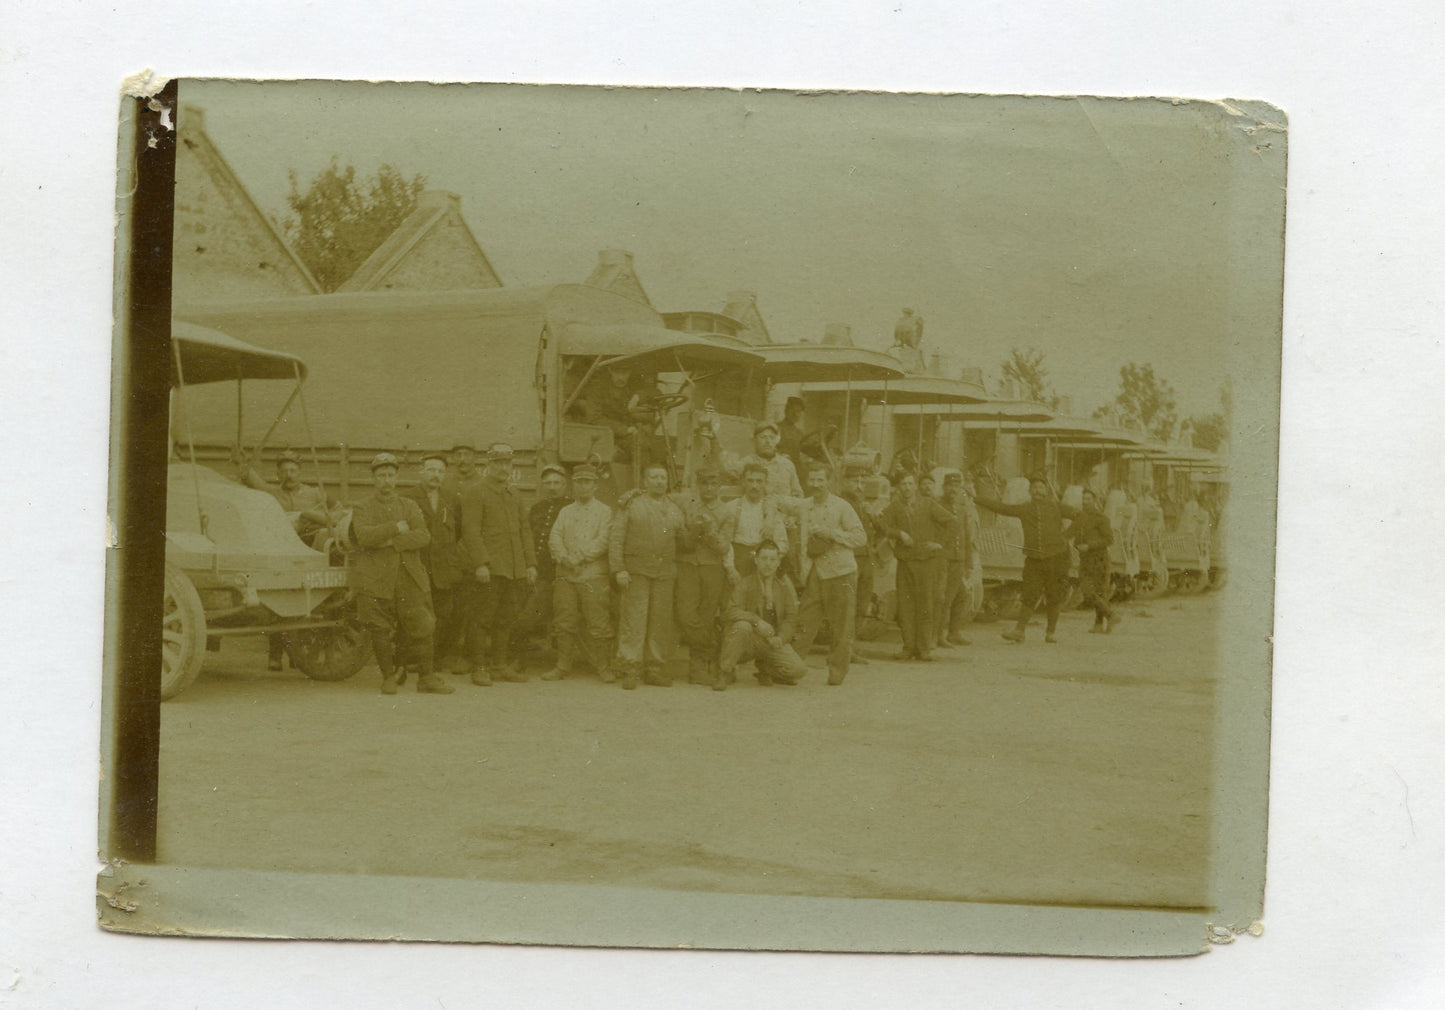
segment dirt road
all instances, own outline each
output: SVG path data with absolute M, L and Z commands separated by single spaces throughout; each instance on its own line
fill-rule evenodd
M 1124 605 L 1125 621 L 1113 636 L 1089 635 L 1083 612 L 1065 614 L 1058 645 L 1044 645 L 1040 629 L 1021 647 L 1000 640 L 1001 625 L 974 625 L 972 646 L 947 650 L 932 664 L 892 662 L 893 643 L 878 641 L 842 687 L 827 687 L 820 654 L 809 658 L 814 672 L 797 687 L 760 687 L 746 675 L 726 694 L 684 684 L 626 692 L 590 679 L 474 687 L 458 676 L 452 696 L 380 695 L 374 667 L 340 684 L 312 683 L 296 672 L 267 673 L 262 643 L 230 641 L 185 694 L 163 706 L 159 844 L 161 861 L 204 866 L 624 885 L 729 892 L 1184 907 L 1207 905 L 1211 749 L 1215 666 L 1214 600 L 1207 597 Z

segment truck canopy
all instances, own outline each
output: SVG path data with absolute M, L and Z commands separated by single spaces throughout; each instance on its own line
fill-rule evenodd
M 216 382 L 256 379 L 300 379 L 306 375 L 306 366 L 300 359 L 290 354 L 249 344 L 220 331 L 178 320 L 172 322 L 171 386 L 194 385 Z M 177 375 L 177 358 L 181 375 Z

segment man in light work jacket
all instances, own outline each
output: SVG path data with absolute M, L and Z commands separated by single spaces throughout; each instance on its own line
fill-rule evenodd
M 842 685 L 849 669 L 855 624 L 858 569 L 854 551 L 867 545 L 867 533 L 851 504 L 830 492 L 830 469 L 820 462 L 808 466 L 809 498 L 784 500 L 779 506 L 798 516 L 803 589 L 797 631 L 792 644 L 799 656 L 806 658 L 823 621 L 828 623 L 832 639 L 828 657 L 828 685 Z
M 383 678 L 381 692 L 390 695 L 397 693 L 406 665 L 415 665 L 418 671 L 418 693 L 450 694 L 454 690 L 432 671 L 432 635 L 435 624 L 426 569 L 419 552 L 431 543 L 423 514 L 415 502 L 396 493 L 399 462 L 391 453 L 379 453 L 371 463 L 375 493 L 355 506 L 349 532 L 356 546 L 351 563 L 351 585 L 357 597 L 358 617 L 370 634 L 373 652 Z
M 766 493 L 767 471 L 759 462 L 744 464 L 742 472 L 742 495 L 725 505 L 722 511 L 722 535 L 731 545 L 731 566 L 728 577 L 734 579 L 750 575 L 754 569 L 753 554 L 762 542 L 772 542 L 782 554 L 787 552 L 788 540 L 785 522 L 775 503 Z
M 463 546 L 478 587 L 471 620 L 474 669 L 471 682 L 479 686 L 489 686 L 494 678 L 518 682 L 527 680 L 526 674 L 514 666 L 509 669 L 512 625 L 516 622 L 528 588 L 538 578 L 534 548 L 520 496 L 509 484 L 514 453 L 509 445 L 498 443 L 489 447 L 484 477 L 465 491 L 462 503 Z
M 684 525 L 683 511 L 667 497 L 669 469 L 661 463 L 648 464 L 643 471 L 645 493 L 635 497 L 614 514 L 610 535 L 609 564 L 620 591 L 617 657 L 624 689 L 636 689 L 640 671 L 647 684 L 665 687 L 672 685 L 665 668 L 675 649 L 677 631 L 674 610 L 676 559 Z
M 561 680 L 573 673 L 578 654 L 592 667 L 603 682 L 611 683 L 615 678 L 611 670 L 612 631 L 608 566 L 609 539 L 612 509 L 595 498 L 598 479 L 596 468 L 585 464 L 575 467 L 571 475 L 575 500 L 563 507 L 551 527 L 548 539 L 549 550 L 556 567 L 553 583 L 554 625 L 557 641 L 557 665 L 541 678 L 545 680 Z
M 942 560 L 943 544 L 954 521 L 953 515 L 935 500 L 919 496 L 916 476 L 905 471 L 896 479 L 895 496 L 878 521 L 893 542 L 897 566 L 897 610 L 903 648 L 896 658 L 929 661 L 936 640 L 934 628 L 939 567 Z
M 1014 630 L 1002 634 L 1006 640 L 1018 644 L 1024 642 L 1026 626 L 1041 596 L 1045 599 L 1047 620 L 1045 642 L 1056 642 L 1055 634 L 1068 566 L 1068 554 L 1062 528 L 1063 519 L 1076 517 L 1079 511 L 1057 500 L 1045 474 L 1037 473 L 1030 478 L 1030 502 L 1010 506 L 1000 500 L 997 482 L 992 487 L 993 495 L 978 495 L 977 504 L 998 514 L 1016 517 L 1022 521 L 1024 562 L 1019 616 Z

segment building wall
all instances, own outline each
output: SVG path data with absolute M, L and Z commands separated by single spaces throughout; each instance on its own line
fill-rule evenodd
M 173 299 L 179 303 L 202 301 L 313 294 L 313 287 L 285 250 L 202 133 L 188 136 L 183 118 L 177 154 L 174 228 Z
M 449 214 L 429 230 L 382 279 L 376 290 L 438 290 L 494 288 L 502 286 L 472 240 L 463 221 L 456 214 Z

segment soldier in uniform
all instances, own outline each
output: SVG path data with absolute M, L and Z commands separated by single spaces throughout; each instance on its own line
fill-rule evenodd
M 863 479 L 868 472 L 867 466 L 851 465 L 846 467 L 840 497 L 850 505 L 858 517 L 867 537 L 867 542 L 861 547 L 853 549 L 858 575 L 855 618 L 855 633 L 867 614 L 867 610 L 874 593 L 874 573 L 873 544 L 879 534 L 875 517 L 864 507 L 863 494 Z M 858 650 L 855 642 L 851 663 L 866 665 L 868 661 Z
M 737 664 L 752 659 L 756 666 L 756 678 L 762 686 L 796 684 L 807 672 L 806 666 L 791 644 L 798 611 L 798 599 L 791 581 L 778 574 L 782 554 L 772 542 L 764 542 L 755 553 L 756 568 L 733 587 L 724 614 L 725 627 L 719 661 L 719 675 L 713 690 L 723 691 L 734 682 Z
M 452 664 L 453 673 L 469 674 L 472 668 L 471 657 L 474 651 L 474 645 L 471 639 L 471 615 L 479 605 L 477 597 L 480 586 L 467 570 L 452 588 L 453 606 L 459 621 L 457 636 L 452 647 L 462 662 Z M 458 534 L 460 538 L 460 513 L 464 494 L 482 480 L 483 475 L 476 465 L 476 449 L 468 442 L 459 442 L 449 451 L 448 468 L 441 489 L 456 510 L 458 517 Z
M 1046 475 L 1040 472 L 1030 478 L 1030 502 L 1018 505 L 1009 505 L 1001 502 L 996 482 L 991 496 L 979 495 L 976 503 L 998 514 L 1017 517 L 1022 521 L 1024 562 L 1019 616 L 1015 630 L 1003 633 L 1005 640 L 1018 644 L 1024 642 L 1026 626 L 1041 597 L 1045 599 L 1047 619 L 1045 642 L 1056 642 L 1055 634 L 1068 566 L 1068 554 L 1062 528 L 1062 519 L 1077 517 L 1078 512 L 1055 497 Z
M 461 632 L 468 614 L 459 607 L 455 587 L 470 576 L 463 565 L 459 546 L 460 522 L 457 501 L 443 490 L 447 465 L 446 457 L 438 452 L 423 457 L 421 481 L 404 495 L 415 501 L 424 519 L 431 541 L 420 553 L 430 580 L 433 610 L 436 623 L 433 645 L 436 667 L 443 671 L 462 672 L 468 667 L 461 651 Z
M 555 564 L 553 587 L 557 658 L 555 667 L 543 675 L 543 680 L 560 680 L 572 674 L 578 653 L 595 670 L 602 681 L 609 683 L 615 679 L 610 666 L 612 638 L 608 557 L 612 509 L 595 498 L 598 476 L 595 468 L 586 464 L 575 467 L 571 478 L 576 499 L 561 509 L 549 533 L 549 553 Z
M 934 626 L 938 573 L 943 551 L 943 544 L 954 521 L 953 515 L 934 500 L 920 497 L 914 474 L 904 472 L 899 476 L 895 496 L 880 518 L 880 524 L 894 545 L 894 553 L 897 560 L 897 610 L 903 648 L 896 658 L 929 661 L 936 641 Z
M 677 619 L 683 641 L 689 648 L 689 684 L 715 684 L 719 642 L 717 622 L 727 594 L 730 542 L 726 534 L 724 518 L 727 508 L 719 496 L 721 476 L 715 469 L 703 469 L 696 476 L 697 496 L 683 503 L 684 521 L 681 550 L 678 556 L 676 595 Z
M 972 644 L 962 633 L 963 617 L 968 605 L 967 580 L 972 567 L 978 528 L 976 510 L 970 526 L 968 510 L 971 506 L 964 489 L 963 475 L 957 471 L 951 471 L 944 475 L 941 504 L 954 515 L 954 522 L 948 530 L 948 539 L 944 542 L 943 571 L 935 620 L 936 643 L 938 647 L 953 645 L 965 646 Z
M 528 676 L 511 662 L 511 633 L 529 588 L 537 579 L 535 551 L 519 493 L 509 485 L 514 454 L 511 446 L 496 442 L 488 449 L 484 479 L 470 487 L 462 499 L 462 539 L 465 553 L 478 586 L 471 621 L 474 668 L 471 681 L 478 686 L 489 686 L 495 679 L 524 683 Z
M 1101 508 L 1097 497 L 1092 490 L 1085 488 L 1082 494 L 1083 509 L 1073 521 L 1066 537 L 1073 541 L 1079 553 L 1079 579 L 1084 601 L 1095 609 L 1095 621 L 1089 633 L 1110 633 L 1119 620 L 1119 615 L 1109 605 L 1109 547 L 1113 541 L 1113 531 L 1108 517 Z
M 645 492 L 619 508 L 613 519 L 609 547 L 609 565 L 620 591 L 617 657 L 624 689 L 636 689 L 640 669 L 646 683 L 656 686 L 671 686 L 665 665 L 672 657 L 676 639 L 674 604 L 677 554 L 685 522 L 682 511 L 668 496 L 668 469 L 658 462 L 647 465 L 643 472 Z
M 351 568 L 352 586 L 357 596 L 359 621 L 367 628 L 382 677 L 382 694 L 395 694 L 404 680 L 406 665 L 415 665 L 418 672 L 418 693 L 450 694 L 454 690 L 432 671 L 432 635 L 435 625 L 426 570 L 420 551 L 431 543 L 426 522 L 417 503 L 396 493 L 398 459 L 390 453 L 379 453 L 370 463 L 376 492 L 355 507 L 349 532 L 356 545 Z
M 528 509 L 528 525 L 532 537 L 537 570 L 537 581 L 528 594 L 526 605 L 515 633 L 518 643 L 530 637 L 540 635 L 545 639 L 549 633 L 553 622 L 553 583 L 555 567 L 549 546 L 549 536 L 559 513 L 572 499 L 566 496 L 567 478 L 565 470 L 557 464 L 547 464 L 542 467 L 539 482 L 542 494 Z
M 867 535 L 856 512 L 848 502 L 829 491 L 830 471 L 823 463 L 813 463 L 808 469 L 809 499 L 791 500 L 784 505 L 798 512 L 803 588 L 797 632 L 793 642 L 796 653 L 806 658 L 823 621 L 829 625 L 832 640 L 827 662 L 829 671 L 828 685 L 841 685 L 847 675 L 852 652 L 856 616 L 857 566 L 854 551 L 867 545 Z

